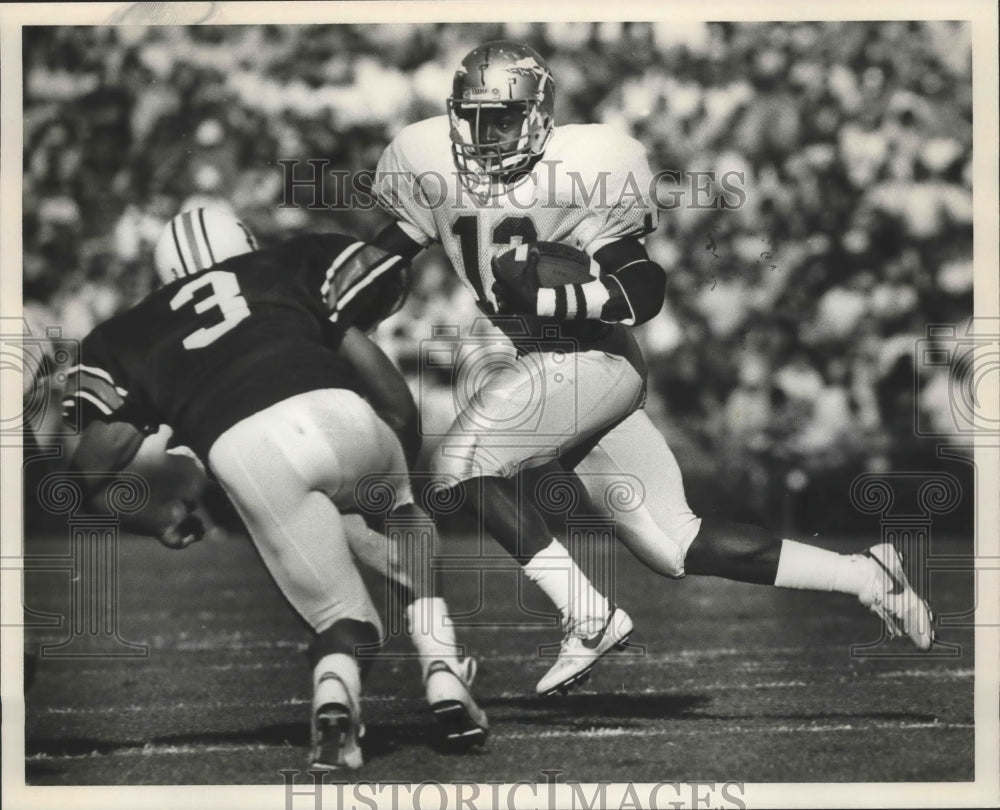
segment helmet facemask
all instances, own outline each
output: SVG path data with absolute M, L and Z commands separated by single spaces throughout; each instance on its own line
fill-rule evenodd
M 553 129 L 554 82 L 545 62 L 535 51 L 520 43 L 505 41 L 485 43 L 468 54 L 455 74 L 452 93 L 447 101 L 454 162 L 464 185 L 475 191 L 491 190 L 524 172 L 544 153 Z
M 455 163 L 462 175 L 476 185 L 492 180 L 501 181 L 527 167 L 543 153 L 551 133 L 551 115 L 544 114 L 538 101 L 488 102 L 471 102 L 449 99 L 448 106 L 451 128 L 452 150 Z M 519 125 L 505 126 L 496 119 L 505 123 L 515 120 Z

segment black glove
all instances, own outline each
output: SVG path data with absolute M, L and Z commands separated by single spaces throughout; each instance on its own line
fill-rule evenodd
M 501 257 L 493 257 L 492 264 L 495 280 L 492 286 L 492 292 L 498 303 L 498 311 L 503 314 L 537 315 L 538 291 L 540 287 L 537 269 L 540 257 L 538 249 L 533 246 L 529 249 L 527 259 L 523 264 L 497 261 Z

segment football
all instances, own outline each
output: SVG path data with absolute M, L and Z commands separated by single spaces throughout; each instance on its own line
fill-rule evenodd
M 592 273 L 593 260 L 586 252 L 565 244 L 554 242 L 539 241 L 534 243 L 520 245 L 498 256 L 494 261 L 494 271 L 498 278 L 505 280 L 517 279 L 526 269 L 530 253 L 537 250 L 538 256 L 536 269 L 538 280 L 538 286 L 551 288 L 574 283 L 585 283 L 596 277 L 596 266 Z

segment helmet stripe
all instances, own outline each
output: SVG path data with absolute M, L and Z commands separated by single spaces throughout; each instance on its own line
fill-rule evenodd
M 244 234 L 251 251 L 255 251 L 259 248 L 255 238 L 252 233 L 244 224 L 241 220 L 235 220 L 236 224 L 240 227 Z
M 204 218 L 204 208 L 199 208 L 198 213 L 201 230 L 208 252 L 211 265 L 209 266 L 214 266 L 216 263 L 212 249 L 211 244 L 207 231 Z
M 177 255 L 180 260 L 183 273 L 177 273 L 176 269 L 172 268 L 174 275 L 178 278 L 189 274 L 180 244 L 176 228 L 176 217 L 170 224 L 174 243 Z
M 189 249 L 192 255 L 196 272 L 203 270 L 206 266 L 202 259 L 197 242 L 197 238 L 194 230 L 192 212 L 188 211 L 183 214 L 182 218 L 184 231 Z

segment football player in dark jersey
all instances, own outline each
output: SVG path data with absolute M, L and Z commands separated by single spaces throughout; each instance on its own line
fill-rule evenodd
M 378 646 L 382 625 L 353 561 L 342 512 L 361 511 L 376 532 L 392 517 L 426 518 L 413 503 L 407 467 L 419 448 L 415 406 L 404 379 L 362 330 L 398 305 L 405 289 L 398 275 L 362 277 L 342 269 L 346 259 L 364 246 L 354 238 L 338 234 L 305 235 L 262 250 L 242 222 L 222 211 L 202 208 L 182 212 L 169 223 L 156 248 L 156 267 L 165 285 L 127 311 L 96 327 L 84 340 L 64 405 L 67 417 L 86 427 L 70 464 L 82 470 L 115 471 L 128 464 L 147 435 L 168 424 L 175 443 L 189 447 L 227 493 L 279 588 L 315 633 L 310 652 L 313 668 L 312 767 L 354 769 L 361 765 L 359 700 L 365 662 L 355 651 Z M 469 694 L 475 661 L 460 658 L 444 602 L 423 591 L 424 577 L 412 577 L 406 616 L 421 661 L 428 701 L 452 740 L 479 742 L 486 737 L 487 719 Z M 165 542 L 180 547 L 197 538 L 198 528 L 185 503 L 173 503 L 168 529 L 157 532 Z M 359 496 L 359 484 L 383 473 L 392 506 L 376 514 Z
M 576 473 L 596 504 L 614 518 L 617 536 L 649 568 L 667 577 L 701 574 L 776 586 L 851 594 L 878 615 L 892 635 L 906 635 L 921 650 L 934 642 L 931 610 L 907 583 L 899 554 L 885 542 L 859 554 L 842 554 L 777 536 L 762 528 L 694 515 L 686 500 L 680 469 L 669 446 L 644 411 L 646 367 L 628 327 L 650 321 L 663 307 L 667 273 L 648 256 L 642 238 L 655 229 L 658 213 L 652 199 L 653 176 L 642 144 L 609 124 L 554 124 L 556 80 L 543 57 L 522 43 L 502 40 L 482 44 L 467 54 L 456 72 L 445 114 L 413 123 L 399 131 L 379 159 L 374 184 L 379 203 L 395 220 L 373 239 L 371 260 L 360 251 L 350 261 L 369 261 L 373 274 L 403 266 L 430 243 L 439 242 L 478 306 L 519 347 L 516 361 L 495 364 L 490 374 L 477 365 L 463 380 L 476 388 L 435 453 L 430 466 L 446 487 L 463 488 L 479 519 L 560 610 L 566 634 L 558 660 L 536 685 L 537 692 L 550 695 L 580 681 L 600 657 L 625 641 L 633 627 L 628 615 L 597 591 L 531 503 L 519 497 L 518 475 L 555 457 Z M 534 283 L 507 285 L 495 273 L 497 258 L 516 246 L 542 242 L 557 243 L 585 252 L 591 278 L 550 288 Z M 630 483 L 634 496 L 616 504 L 607 487 L 614 481 Z M 568 363 L 564 340 L 544 341 L 554 322 L 576 346 Z M 514 320 L 527 334 L 523 339 L 504 325 Z M 525 429 L 526 413 L 536 420 Z

